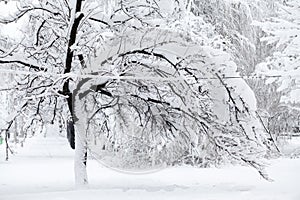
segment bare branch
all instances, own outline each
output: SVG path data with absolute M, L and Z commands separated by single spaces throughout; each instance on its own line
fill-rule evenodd
M 108 23 L 102 20 L 92 17 L 90 17 L 89 20 L 95 21 L 103 24 L 107 26 L 110 26 Z
M 33 69 L 37 71 L 47 71 L 47 69 L 28 63 L 18 60 L 0 60 L 0 64 L 20 64 L 24 66 L 29 67 L 31 69 Z
M 34 11 L 40 10 L 45 11 L 56 16 L 60 15 L 61 17 L 61 13 L 57 12 L 54 12 L 45 8 L 39 7 L 34 7 L 32 8 L 28 8 L 24 10 L 19 10 L 19 12 L 15 14 L 16 15 L 9 19 L 2 18 L 2 20 L 0 17 L 0 23 L 7 24 L 14 22 L 26 15 L 28 13 Z

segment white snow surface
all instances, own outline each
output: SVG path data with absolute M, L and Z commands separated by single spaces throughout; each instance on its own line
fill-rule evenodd
M 103 199 L 108 200 L 157 199 L 174 200 L 178 199 L 197 200 L 300 200 L 299 182 L 300 178 L 300 158 L 291 159 L 289 158 L 282 158 L 270 161 L 270 164 L 267 170 L 270 176 L 275 181 L 269 182 L 261 178 L 255 170 L 251 168 L 240 166 L 224 166 L 220 168 L 199 169 L 186 166 L 169 168 L 155 173 L 139 175 L 134 175 L 119 173 L 102 166 L 96 161 L 92 159 L 88 160 L 88 165 L 89 185 L 85 188 L 76 188 L 74 185 L 73 162 L 73 156 L 74 152 L 69 147 L 66 139 L 58 136 L 50 136 L 46 138 L 40 136 L 28 139 L 24 147 L 17 149 L 19 153 L 11 158 L 8 162 L 4 161 L 4 145 L 0 145 L 0 200 L 94 200 Z M 292 143 L 299 148 L 300 142 Z

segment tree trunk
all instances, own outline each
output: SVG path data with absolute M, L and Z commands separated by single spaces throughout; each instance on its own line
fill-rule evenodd
M 82 95 L 81 90 L 83 85 L 87 83 L 89 79 L 83 79 L 78 82 L 77 86 L 74 90 L 73 92 L 73 96 L 72 100 L 74 104 L 73 110 L 73 118 L 75 125 L 75 162 L 74 160 L 75 167 L 74 165 L 75 171 L 75 180 L 76 186 L 82 186 L 87 184 L 88 182 L 86 166 L 87 162 L 87 134 L 88 114 L 86 110 L 84 109 L 84 105 L 85 103 L 80 96 Z
M 75 178 L 75 182 L 76 186 L 83 186 L 87 184 L 88 184 L 87 172 L 86 168 L 87 160 L 87 143 L 86 139 L 85 128 L 84 119 L 80 119 L 82 120 L 77 121 L 75 125 L 76 129 L 75 134 L 76 132 L 75 145 L 75 158 L 74 162 Z
M 85 126 L 84 121 L 81 121 L 78 119 L 85 120 L 84 117 L 85 116 L 81 117 L 80 113 L 76 113 L 74 106 L 76 107 L 76 99 L 73 98 L 78 94 L 70 91 L 69 79 L 63 84 L 63 94 L 67 96 L 68 107 L 72 116 L 75 127 L 75 155 L 74 162 L 75 178 L 75 182 L 76 186 L 85 185 L 88 183 L 86 167 L 87 159 L 87 148 L 86 141 Z M 75 44 L 77 36 L 78 28 L 81 20 L 83 19 L 84 15 L 81 11 L 82 4 L 83 0 L 69 0 L 72 9 L 70 25 L 69 39 L 67 49 L 64 74 L 67 74 L 71 72 L 74 53 L 71 47 Z
M 84 101 L 83 103 L 80 97 L 79 99 L 79 95 L 81 88 L 81 87 L 84 81 L 80 80 L 78 84 L 76 89 L 73 92 L 73 96 L 72 100 L 74 104 L 73 111 L 73 117 L 75 128 L 75 156 L 74 160 L 75 178 L 75 182 L 76 186 L 83 186 L 87 184 L 88 184 L 87 172 L 86 168 L 87 160 L 87 136 L 86 132 L 87 124 L 87 114 L 83 107 Z

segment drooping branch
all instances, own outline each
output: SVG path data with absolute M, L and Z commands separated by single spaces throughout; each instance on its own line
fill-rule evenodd
M 47 69 L 46 69 L 43 67 L 42 67 L 29 63 L 19 60 L 8 60 L 2 59 L 4 60 L 0 60 L 0 64 L 20 64 L 24 66 L 29 67 L 31 69 L 33 69 L 37 71 L 47 71 Z
M 175 68 L 177 68 L 177 63 L 174 63 L 164 55 L 159 53 L 151 52 L 149 52 L 143 49 L 140 49 L 136 50 L 130 51 L 123 53 L 118 56 L 121 57 L 128 55 L 137 54 L 142 54 L 152 56 L 154 56 L 161 59 L 166 61 L 167 62 L 172 66 Z
M 10 120 L 10 121 L 7 122 L 7 126 L 4 128 L 0 129 L 1 132 L 0 133 L 4 132 L 5 136 L 6 150 L 6 161 L 8 161 L 9 157 L 9 151 L 12 155 L 13 152 L 10 147 L 8 142 L 9 136 L 9 131 L 11 128 L 16 119 L 21 113 L 24 109 L 26 109 L 28 105 L 28 101 L 24 103 L 16 113 L 17 114 L 14 114 Z

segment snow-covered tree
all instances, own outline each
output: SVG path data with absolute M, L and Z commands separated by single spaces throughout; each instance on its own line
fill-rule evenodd
M 274 116 L 278 116 L 280 93 L 273 89 L 273 88 L 277 86 L 273 85 L 270 89 L 270 85 L 266 85 L 264 80 L 260 77 L 252 76 L 257 64 L 261 62 L 272 53 L 273 45 L 259 39 L 267 34 L 259 27 L 252 24 L 256 21 L 262 21 L 267 17 L 273 16 L 277 9 L 276 2 L 267 0 L 260 1 L 238 0 L 210 1 L 206 0 L 202 1 L 195 1 L 193 12 L 197 15 L 203 15 L 205 21 L 214 25 L 215 31 L 223 37 L 223 43 L 218 46 L 222 46 L 223 50 L 231 54 L 234 61 L 238 65 L 238 70 L 245 79 L 245 80 L 254 92 L 258 103 L 257 116 L 266 119 L 266 113 L 271 122 L 261 121 L 267 132 L 274 134 L 268 129 L 277 129 Z M 272 135 L 271 140 L 274 144 L 275 142 Z M 278 153 L 278 148 L 276 148 L 274 153 Z
M 266 117 L 270 132 L 276 137 L 281 134 L 286 135 L 286 132 L 292 133 L 297 127 L 297 120 L 293 119 L 296 118 L 299 112 L 299 50 L 300 41 L 297 35 L 299 35 L 299 1 L 274 1 L 274 12 L 255 22 L 254 25 L 262 29 L 264 33 L 260 39 L 262 43 L 269 47 L 270 55 L 257 64 L 255 73 L 259 75 L 266 76 L 266 80 L 267 90 L 262 90 L 261 92 L 265 91 L 265 107 L 268 112 Z
M 299 104 L 299 99 L 300 91 L 299 87 L 300 83 L 300 71 L 299 67 L 300 57 L 300 43 L 299 34 L 300 24 L 299 1 L 289 0 L 290 1 L 277 2 L 278 10 L 275 15 L 261 22 L 257 22 L 256 25 L 262 28 L 267 35 L 261 39 L 269 44 L 273 44 L 275 47 L 274 53 L 257 66 L 257 73 L 269 76 L 267 82 L 269 84 L 275 82 L 280 85 L 277 90 L 283 93 L 281 101 L 289 104 L 292 106 Z
M 17 116 L 24 115 L 28 121 L 24 127 L 34 128 L 50 123 L 72 119 L 75 124 L 76 142 L 75 176 L 78 184 L 87 184 L 86 165 L 86 153 L 88 148 L 94 157 L 104 160 L 112 166 L 130 169 L 138 167 L 148 167 L 166 164 L 171 165 L 182 161 L 204 166 L 229 161 L 245 163 L 258 169 L 261 175 L 265 176 L 258 159 L 264 156 L 269 145 L 255 113 L 256 103 L 255 95 L 243 79 L 239 78 L 238 68 L 233 55 L 227 51 L 226 38 L 218 33 L 210 22 L 205 21 L 203 13 L 195 15 L 193 1 L 159 1 L 111 0 L 107 1 L 59 0 L 43 1 L 20 1 L 18 12 L 0 19 L 1 24 L 8 24 L 24 18 L 29 20 L 23 28 L 24 37 L 11 48 L 1 48 L 0 63 L 3 68 L 16 70 L 17 91 L 22 98 L 18 101 L 19 107 L 7 121 L 8 125 L 3 129 L 6 134 Z M 118 159 L 118 163 L 104 157 L 108 153 Z

